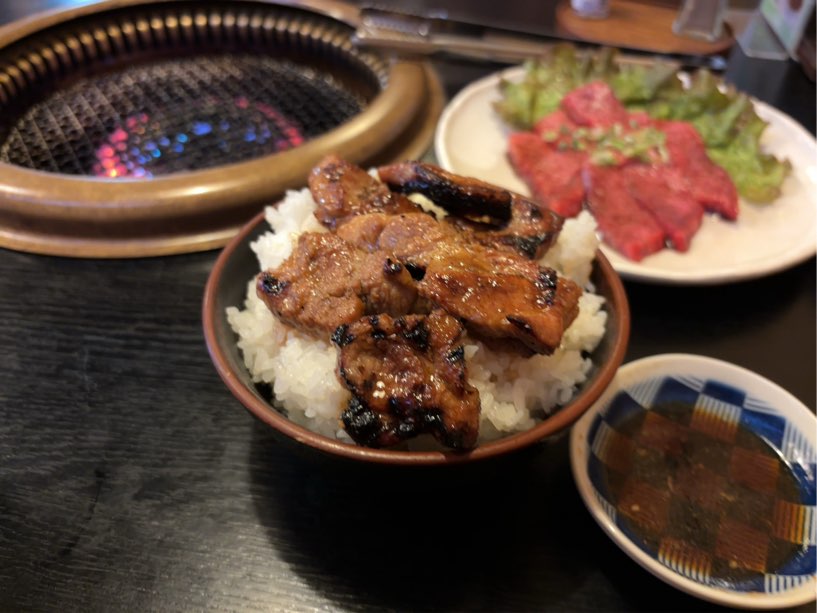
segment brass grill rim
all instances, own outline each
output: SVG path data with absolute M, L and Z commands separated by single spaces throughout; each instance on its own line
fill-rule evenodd
M 183 40 L 205 40 L 215 30 L 237 48 L 262 36 L 275 37 L 291 52 L 315 62 L 345 62 L 353 69 L 365 68 L 373 89 L 368 107 L 344 124 L 291 150 L 218 167 L 158 176 L 152 179 L 110 180 L 45 172 L 0 162 L 0 246 L 18 250 L 76 257 L 132 257 L 204 250 L 222 246 L 261 206 L 272 203 L 288 189 L 303 187 L 308 170 L 327 153 L 334 152 L 360 164 L 384 162 L 403 157 L 419 157 L 429 145 L 445 99 L 436 76 L 427 65 L 389 58 L 357 49 L 350 40 L 353 29 L 330 15 L 288 3 L 276 4 L 261 0 L 197 3 L 187 0 L 110 0 L 101 3 L 43 15 L 0 29 L 0 112 L 6 111 L 44 83 L 60 83 L 71 77 L 71 64 L 88 73 L 115 64 L 104 54 L 118 48 L 122 62 L 150 52 L 144 45 L 154 40 L 172 50 Z M 320 1 L 331 8 L 337 3 Z
M 31 88 L 40 88 L 43 82 L 69 75 L 79 68 L 90 70 L 97 63 L 128 59 L 146 53 L 166 52 L 199 44 L 213 45 L 243 42 L 257 45 L 272 43 L 296 50 L 325 52 L 329 48 L 341 53 L 337 57 L 347 60 L 355 60 L 376 75 L 382 88 L 388 81 L 388 62 L 377 55 L 359 50 L 350 40 L 350 28 L 344 24 L 311 12 L 291 13 L 300 10 L 292 6 L 252 2 L 206 3 L 212 7 L 209 11 L 190 0 L 173 0 L 169 2 L 148 2 L 140 1 L 124 3 L 126 7 L 154 6 L 149 12 L 145 7 L 136 15 L 122 8 L 94 13 L 53 25 L 37 33 L 37 37 L 46 39 L 32 50 L 26 36 L 11 36 L 0 52 L 0 105 L 9 105 Z M 105 12 L 103 23 L 82 23 L 96 20 Z M 86 29 L 77 33 L 78 26 Z M 319 43 L 323 48 L 314 48 Z

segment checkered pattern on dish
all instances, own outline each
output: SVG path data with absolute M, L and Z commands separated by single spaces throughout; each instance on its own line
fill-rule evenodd
M 817 526 L 815 474 L 815 452 L 804 436 L 778 410 L 730 385 L 692 377 L 660 377 L 641 382 L 615 395 L 595 418 L 588 432 L 588 472 L 595 496 L 604 511 L 633 542 L 653 558 L 682 575 L 703 584 L 745 592 L 779 592 L 795 588 L 814 577 L 817 566 Z M 777 491 L 782 487 L 774 472 L 776 460 L 753 448 L 744 428 L 764 439 L 791 466 L 796 490 Z M 685 450 L 672 448 L 679 439 L 690 446 L 701 440 L 717 453 L 710 465 L 684 466 Z M 639 469 L 649 464 L 653 452 L 671 460 L 667 488 L 640 478 Z M 740 518 L 732 513 L 731 501 L 718 498 L 736 490 L 750 492 L 753 508 L 742 507 Z M 672 403 L 689 406 L 689 415 L 673 423 L 650 409 Z M 739 553 L 742 566 L 737 578 L 723 578 Z M 628 421 L 641 424 L 631 436 L 616 429 Z M 690 530 L 689 518 L 710 520 Z M 678 469 L 672 467 L 676 457 Z

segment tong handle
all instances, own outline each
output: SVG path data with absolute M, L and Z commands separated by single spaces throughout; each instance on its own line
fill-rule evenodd
M 542 37 L 527 40 L 524 34 L 492 32 L 481 26 L 442 19 L 434 16 L 428 17 L 373 8 L 363 8 L 360 21 L 352 40 L 358 45 L 425 55 L 445 53 L 483 60 L 518 62 L 541 55 L 553 44 L 552 40 Z
M 544 55 L 549 48 L 558 43 L 569 42 L 581 47 L 583 41 L 519 32 L 462 22 L 433 15 L 425 16 L 377 8 L 362 8 L 356 31 L 352 37 L 353 44 L 363 47 L 369 47 L 425 56 L 444 54 L 479 60 L 498 62 L 517 63 Z M 674 63 L 680 67 L 704 67 L 714 71 L 724 71 L 728 63 L 722 56 L 662 55 L 660 60 Z M 634 63 L 648 63 L 656 57 L 638 49 L 621 49 L 626 55 L 622 60 Z

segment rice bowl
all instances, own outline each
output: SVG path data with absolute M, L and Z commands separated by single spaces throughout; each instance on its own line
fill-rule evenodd
M 470 383 L 479 390 L 481 401 L 480 446 L 520 433 L 534 430 L 556 411 L 570 403 L 578 388 L 587 384 L 602 364 L 594 363 L 594 351 L 605 336 L 609 313 L 606 298 L 594 292 L 591 273 L 598 243 L 592 218 L 585 215 L 566 223 L 558 241 L 541 262 L 586 288 L 580 303 L 580 314 L 566 332 L 561 346 L 551 355 L 520 356 L 511 352 L 495 350 L 472 338 L 465 338 L 465 351 Z M 309 431 L 350 446 L 352 441 L 341 427 L 339 417 L 350 396 L 335 375 L 337 356 L 335 347 L 327 341 L 315 339 L 278 321 L 255 294 L 254 273 L 280 264 L 291 252 L 293 240 L 302 231 L 324 231 L 313 215 L 315 205 L 308 190 L 290 191 L 279 205 L 265 208 L 264 216 L 268 230 L 249 243 L 259 265 L 247 276 L 241 307 L 235 304 L 226 307 L 224 314 L 237 340 L 243 362 L 255 385 L 269 385 L 275 408 L 285 411 L 288 420 Z M 616 343 L 612 358 L 621 363 L 627 332 L 616 321 Z M 423 437 L 402 445 L 402 449 L 427 449 L 430 442 Z M 616 308 L 620 311 L 624 292 L 620 290 Z

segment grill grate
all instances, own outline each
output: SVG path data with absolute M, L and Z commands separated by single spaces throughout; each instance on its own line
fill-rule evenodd
M 34 104 L 10 126 L 0 149 L 0 161 L 32 169 L 58 173 L 110 177 L 149 177 L 243 161 L 289 149 L 334 128 L 363 110 L 367 102 L 325 73 L 290 62 L 259 55 L 234 53 L 228 55 L 208 54 L 136 65 L 117 72 L 86 77 Z

